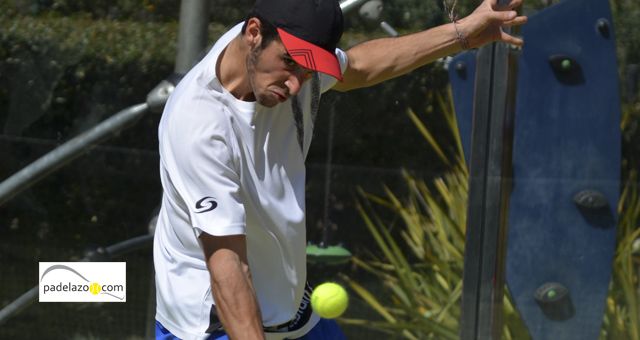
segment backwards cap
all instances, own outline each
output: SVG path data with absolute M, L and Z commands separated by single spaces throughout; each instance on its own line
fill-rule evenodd
M 343 16 L 338 0 L 256 0 L 254 7 L 254 11 L 270 24 L 276 27 L 283 43 L 290 56 L 298 63 L 307 68 L 330 75 L 342 82 L 342 72 L 335 51 L 343 32 Z

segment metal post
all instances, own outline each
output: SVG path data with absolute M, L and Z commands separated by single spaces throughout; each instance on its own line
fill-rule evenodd
M 369 0 L 345 0 L 340 2 L 340 6 L 344 16 L 345 16 L 350 13 L 354 10 L 358 8 Z
M 1 183 L 0 184 L 0 205 L 1 205 L 33 184 L 48 174 L 61 167 L 72 160 L 88 151 L 96 144 L 136 122 L 140 118 L 147 112 L 148 105 L 144 103 L 127 108 L 112 116 L 103 122 L 84 133 L 70 140 L 32 163 Z
M 181 5 L 179 23 L 179 27 L 178 46 L 174 72 L 180 74 L 186 74 L 201 58 L 204 54 L 208 39 L 209 11 L 210 0 L 182 0 Z
M 150 93 L 147 100 L 153 112 L 161 112 L 170 94 L 183 76 L 194 66 L 199 62 L 206 53 L 208 37 L 209 14 L 210 0 L 183 0 L 181 4 L 179 24 L 178 46 L 174 70 L 174 74 L 170 75 L 168 79 L 162 82 L 154 89 Z M 155 339 L 155 318 L 156 304 L 155 273 L 152 262 L 152 275 L 150 279 L 149 296 L 147 311 L 147 322 L 145 332 L 145 339 Z M 150 230 L 150 234 L 153 235 L 153 230 Z
M 477 54 L 477 63 L 469 176 L 469 197 L 465 249 L 460 340 L 500 340 L 502 331 L 502 315 L 505 279 L 506 246 L 507 240 L 509 201 L 511 182 L 511 165 L 518 61 L 519 51 L 502 42 L 499 42 L 480 48 Z M 511 34 L 519 34 L 512 29 Z

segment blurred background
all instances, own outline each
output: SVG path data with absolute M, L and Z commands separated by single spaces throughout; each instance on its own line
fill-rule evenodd
M 335 265 L 309 263 L 310 281 L 315 284 L 331 280 L 351 286 L 351 304 L 341 323 L 350 339 L 380 338 L 383 330 L 385 337 L 415 339 L 450 338 L 450 333 L 429 328 L 385 327 L 385 310 L 400 324 L 415 322 L 415 315 L 403 318 L 392 292 L 396 280 L 383 273 L 390 266 L 375 234 L 366 225 L 370 216 L 388 232 L 387 237 L 401 241 L 407 236 L 406 221 L 392 197 L 402 206 L 416 200 L 414 185 L 423 185 L 419 192 L 443 202 L 445 195 L 437 185 L 439 179 L 464 192 L 466 186 L 449 178 L 460 158 L 457 132 L 449 123 L 454 112 L 449 92 L 448 60 L 440 60 L 389 82 L 347 93 L 327 92 L 323 97 L 307 162 L 307 230 L 309 242 L 320 243 L 326 230 L 328 244 L 344 246 L 355 258 Z M 0 180 L 5 180 L 34 161 L 125 108 L 145 102 L 150 91 L 174 72 L 179 26 L 180 0 L 0 0 Z M 133 124 L 0 205 L 0 309 L 38 284 L 38 261 L 80 261 L 89 251 L 149 233 L 149 225 L 161 200 L 157 130 L 160 114 L 149 112 Z M 145 247 L 115 259 L 127 262 L 127 303 L 35 303 L 0 325 L 1 339 L 142 339 L 146 338 L 153 269 L 151 247 Z M 638 65 L 640 58 L 640 3 L 635 0 L 611 0 L 617 51 L 622 113 L 622 191 L 628 184 L 635 188 L 636 200 L 620 204 L 620 208 L 637 206 L 637 172 L 640 155 L 640 102 L 638 96 Z M 383 18 L 371 21 L 357 13 L 345 17 L 346 28 L 339 48 L 346 49 L 364 41 L 391 35 L 379 25 L 382 19 L 402 36 L 448 22 L 441 0 L 385 0 Z M 435 283 L 451 303 L 429 304 L 437 311 L 423 314 L 456 332 L 460 295 L 454 294 L 461 272 L 463 239 L 457 238 L 458 252 L 433 253 L 443 261 L 437 265 L 408 251 L 405 258 L 420 270 L 429 270 Z M 209 13 L 208 47 L 229 28 L 243 20 L 254 4 L 249 0 L 212 0 Z M 636 334 L 623 337 L 637 340 L 639 319 L 636 308 L 623 304 L 613 292 L 611 300 L 613 310 L 605 316 L 601 338 L 622 339 L 620 331 L 635 328 Z M 526 339 L 526 329 L 512 309 L 505 338 Z M 526 0 L 521 12 L 528 16 L 559 1 Z M 463 17 L 472 12 L 479 1 L 459 0 L 455 10 Z M 426 126 L 439 148 L 434 148 L 418 125 Z M 367 299 L 356 288 L 369 290 L 376 299 Z M 637 294 L 637 266 L 630 283 Z M 448 276 L 441 273 L 446 262 L 451 265 Z M 637 230 L 637 211 L 630 228 Z M 428 212 L 416 212 L 417 218 L 425 218 Z M 463 234 L 464 220 L 456 220 Z

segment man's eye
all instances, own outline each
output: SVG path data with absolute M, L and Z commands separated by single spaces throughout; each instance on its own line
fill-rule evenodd
M 315 71 L 313 70 L 309 70 L 306 74 L 306 76 L 305 74 L 307 80 L 311 79 L 315 73 Z
M 284 61 L 287 66 L 295 66 L 296 64 L 296 62 L 292 59 L 285 58 Z

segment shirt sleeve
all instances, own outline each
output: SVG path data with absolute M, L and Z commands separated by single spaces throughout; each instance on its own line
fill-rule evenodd
M 327 91 L 333 87 L 338 81 L 337 79 L 332 76 L 322 73 L 320 73 L 321 89 L 322 94 Z M 340 49 L 336 48 L 335 52 L 341 67 L 341 72 L 343 75 L 346 70 L 348 63 L 348 58 L 345 52 Z
M 236 171 L 228 145 L 219 139 L 211 138 L 205 147 L 196 151 L 200 164 L 192 163 L 193 168 L 190 175 L 190 180 L 194 186 L 194 192 L 199 193 L 193 197 L 191 213 L 192 224 L 199 236 L 202 231 L 215 236 L 240 235 L 246 234 L 244 206 L 240 197 L 240 178 Z
M 187 207 L 191 224 L 198 236 L 203 232 L 216 236 L 238 235 L 246 233 L 246 226 L 244 206 L 240 197 L 240 178 L 235 166 L 231 150 L 226 138 L 206 131 L 196 132 L 198 127 L 192 126 L 193 130 L 188 134 L 180 134 L 190 141 L 183 145 L 191 145 L 173 154 L 180 165 L 179 175 L 182 183 L 181 194 Z

